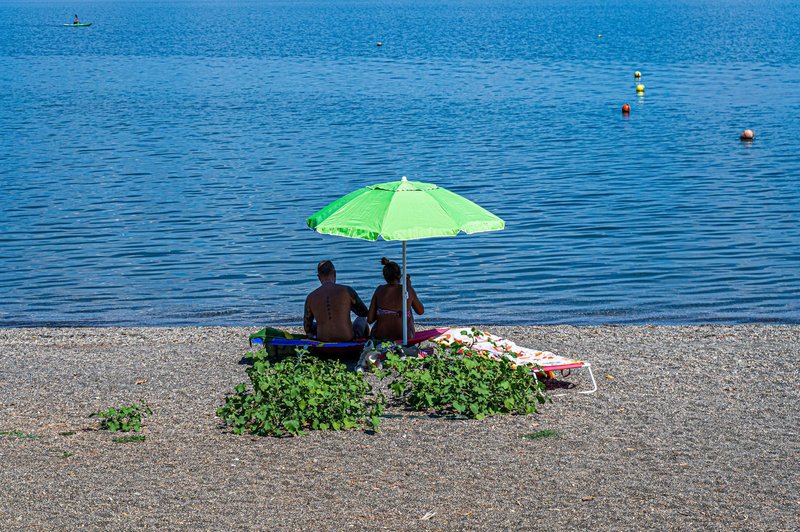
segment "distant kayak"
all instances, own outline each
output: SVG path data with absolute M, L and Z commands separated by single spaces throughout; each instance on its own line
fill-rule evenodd
M 87 27 L 92 25 L 92 23 L 79 23 L 77 24 L 63 24 L 63 26 L 68 27 Z

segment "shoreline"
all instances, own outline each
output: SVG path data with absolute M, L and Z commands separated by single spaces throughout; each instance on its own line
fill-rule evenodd
M 530 416 L 497 416 L 476 422 L 423 417 L 391 408 L 377 435 L 359 431 L 312 433 L 302 437 L 282 439 L 235 436 L 222 430 L 214 414 L 224 395 L 246 378 L 241 362 L 252 327 L 77 327 L 0 329 L 0 432 L 18 431 L 30 437 L 0 436 L 0 523 L 5 528 L 117 527 L 337 529 L 346 527 L 404 529 L 522 528 L 565 529 L 800 529 L 800 481 L 793 465 L 798 457 L 800 386 L 800 325 L 712 325 L 673 326 L 486 326 L 489 330 L 525 346 L 580 358 L 592 363 L 599 388 L 594 395 L 582 395 L 571 389 Z M 97 430 L 91 411 L 146 400 L 155 413 L 144 421 L 144 443 L 112 443 L 114 434 Z M 586 390 L 588 377 L 577 372 L 564 379 Z M 522 436 L 545 428 L 556 436 L 527 440 Z
M 506 321 L 501 323 L 481 323 L 475 327 L 583 327 L 645 327 L 649 326 L 662 327 L 691 327 L 714 326 L 729 327 L 752 326 L 773 326 L 800 327 L 800 320 L 776 320 L 763 318 L 744 321 L 683 321 L 677 320 L 634 321 L 616 322 L 612 321 L 598 322 L 585 321 L 567 322 L 528 322 L 510 323 Z M 236 323 L 230 324 L 176 324 L 172 323 L 156 324 L 141 323 L 137 324 L 122 324 L 115 322 L 106 323 L 90 322 L 85 323 L 75 322 L 44 321 L 40 322 L 19 322 L 7 324 L 0 323 L 0 330 L 15 329 L 175 329 L 208 328 L 251 328 L 255 331 L 265 326 Z M 302 316 L 285 322 L 274 320 L 265 325 L 290 330 L 302 330 Z M 428 328 L 454 326 L 464 326 L 462 322 L 451 322 L 457 325 L 442 325 L 434 319 L 414 320 L 419 328 Z

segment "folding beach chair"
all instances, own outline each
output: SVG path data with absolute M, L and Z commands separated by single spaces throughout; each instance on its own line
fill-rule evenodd
M 461 328 L 450 328 L 437 337 L 431 339 L 432 342 L 447 346 L 464 346 L 496 359 L 507 359 L 515 365 L 523 365 L 530 366 L 535 373 L 545 372 L 566 371 L 585 368 L 588 372 L 592 383 L 592 389 L 578 392 L 586 394 L 594 393 L 598 388 L 592 371 L 591 364 L 582 360 L 572 359 L 544 351 L 539 351 L 519 346 L 511 341 L 489 333 L 468 327 Z

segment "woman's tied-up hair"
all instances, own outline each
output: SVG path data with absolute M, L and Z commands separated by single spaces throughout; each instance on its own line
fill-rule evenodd
M 401 276 L 401 271 L 400 267 L 397 263 L 390 260 L 383 256 L 380 263 L 384 265 L 383 270 L 383 276 L 387 282 L 398 281 L 399 283 Z

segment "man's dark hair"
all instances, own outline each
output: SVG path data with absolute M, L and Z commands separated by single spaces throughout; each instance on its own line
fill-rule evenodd
M 317 267 L 317 271 L 319 276 L 327 276 L 336 271 L 333 264 L 330 260 L 324 260 L 319 262 Z

